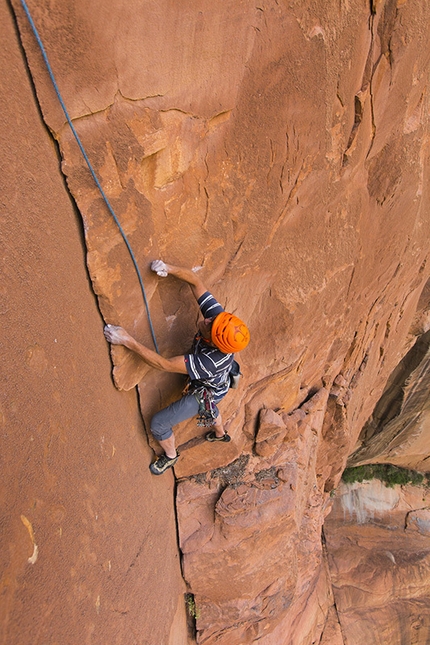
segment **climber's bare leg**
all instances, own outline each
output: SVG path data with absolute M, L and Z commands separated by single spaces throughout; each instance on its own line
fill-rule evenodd
M 216 418 L 214 422 L 214 427 L 215 433 L 217 437 L 220 437 L 224 436 L 225 432 L 221 414 L 219 414 Z
M 174 434 L 173 434 L 167 439 L 163 440 L 159 440 L 158 442 L 163 449 L 166 455 L 171 459 L 175 458 L 177 453 L 176 451 L 176 447 Z

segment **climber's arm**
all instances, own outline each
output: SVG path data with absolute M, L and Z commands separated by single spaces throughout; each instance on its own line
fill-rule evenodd
M 168 372 L 184 374 L 187 374 L 184 356 L 178 356 L 166 359 L 137 341 L 125 331 L 122 327 L 110 325 L 106 325 L 104 329 L 104 334 L 106 338 L 111 344 L 122 345 L 139 355 L 147 364 L 154 368 Z
M 183 267 L 176 266 L 164 263 L 160 260 L 157 260 L 151 263 L 151 269 L 160 276 L 164 277 L 167 275 L 171 275 L 189 284 L 194 295 L 197 301 L 207 290 L 207 289 L 200 278 L 193 270 Z

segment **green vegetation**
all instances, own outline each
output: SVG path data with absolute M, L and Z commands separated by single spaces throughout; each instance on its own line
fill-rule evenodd
M 192 593 L 189 593 L 185 594 L 185 601 L 187 609 L 189 616 L 195 620 L 196 620 L 200 617 L 200 613 L 197 608 L 196 605 L 195 601 L 194 596 Z
M 376 478 L 384 483 L 388 487 L 392 487 L 396 485 L 404 485 L 409 484 L 430 486 L 430 473 L 425 474 L 412 470 L 395 466 L 390 464 L 369 464 L 361 466 L 348 468 L 343 472 L 342 479 L 345 483 L 368 481 Z

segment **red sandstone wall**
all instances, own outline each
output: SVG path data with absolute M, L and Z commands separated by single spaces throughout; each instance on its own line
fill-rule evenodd
M 324 526 L 324 531 L 333 587 L 336 619 L 328 622 L 322 643 L 331 645 L 343 642 L 357 644 L 367 642 L 382 645 L 393 642 L 416 643 L 428 643 L 430 636 L 430 603 L 429 599 L 430 577 L 430 553 L 429 542 L 430 520 L 430 501 L 428 488 L 413 486 L 387 488 L 377 480 L 340 486 L 331 513 Z M 336 623 L 341 626 L 342 640 L 328 640 L 331 630 Z
M 253 341 L 241 359 L 245 376 L 241 389 L 228 397 L 223 408 L 234 441 L 217 449 L 202 442 L 188 443 L 175 470 L 178 479 L 177 510 L 184 575 L 199 607 L 197 642 L 211 644 L 307 645 L 320 637 L 333 600 L 320 540 L 322 524 L 331 507 L 330 495 L 394 369 L 422 331 L 429 307 L 425 286 L 429 277 L 428 156 L 428 42 L 429 8 L 425 2 L 383 1 L 379 2 L 263 3 L 132 2 L 120 5 L 56 2 L 31 7 L 67 105 L 103 185 L 131 241 L 144 276 L 161 351 L 175 354 L 185 349 L 197 319 L 190 294 L 172 281 L 160 281 L 148 272 L 149 261 L 157 257 L 198 267 L 220 300 L 250 322 Z M 139 287 L 124 245 L 104 207 L 66 125 L 18 1 L 13 3 L 42 114 L 60 146 L 63 172 L 84 221 L 87 267 L 106 322 L 120 323 L 144 341 L 151 343 Z M 106 398 L 100 397 L 102 411 L 130 403 L 130 390 L 137 382 L 144 420 L 179 391 L 179 379 L 154 373 L 122 350 L 113 351 L 115 384 L 124 392 L 109 390 L 108 363 L 100 327 L 90 334 L 92 349 L 97 341 L 104 359 L 90 361 L 99 379 L 106 378 Z M 158 500 L 145 509 L 150 516 L 160 498 L 168 553 L 173 554 L 172 476 L 147 481 L 146 468 L 151 451 L 122 410 L 114 414 L 125 427 L 132 461 L 126 476 L 145 478 L 145 486 L 130 484 L 137 507 L 142 487 Z M 162 562 L 172 574 L 168 631 L 180 587 L 170 556 Z M 428 457 L 425 425 L 414 445 L 415 464 Z M 178 428 L 179 444 L 185 444 L 197 433 L 194 421 Z M 127 539 L 135 525 L 127 522 L 127 529 L 109 532 L 110 540 Z M 127 629 L 132 620 L 151 622 L 137 611 L 120 619 Z M 146 606 L 147 585 L 139 583 L 135 603 Z M 114 501 L 104 496 L 110 518 Z M 130 590 L 125 574 L 118 586 Z M 397 461 L 409 460 L 407 447 Z M 122 470 L 113 464 L 113 478 Z
M 109 352 L 102 335 L 103 324 L 86 272 L 81 225 L 61 175 L 56 148 L 40 117 L 10 9 L 3 1 L 0 5 L 2 40 L 0 59 L 2 81 L 0 147 L 2 154 L 1 193 L 1 361 L 0 416 L 1 439 L 0 606 L 0 642 L 5 645 L 44 643 L 71 645 L 90 643 L 186 644 L 186 632 L 183 593 L 176 539 L 172 479 L 154 482 L 147 471 L 151 458 L 134 392 L 117 393 L 111 381 Z

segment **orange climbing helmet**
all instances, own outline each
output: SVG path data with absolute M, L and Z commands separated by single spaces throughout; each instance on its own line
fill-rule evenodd
M 248 344 L 250 340 L 250 333 L 245 323 L 236 316 L 227 312 L 222 312 L 216 316 L 212 324 L 211 331 L 211 342 L 224 353 L 233 353 L 244 349 Z

